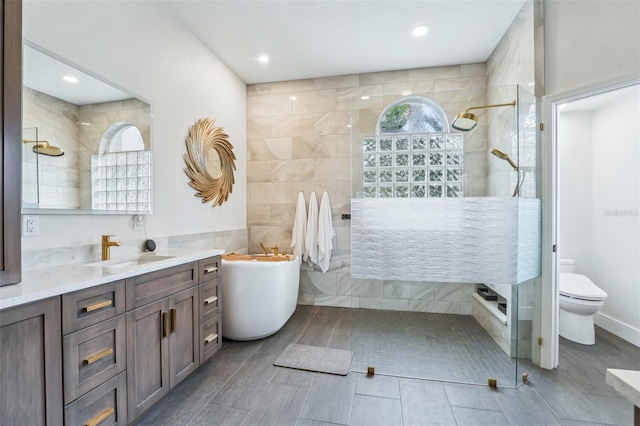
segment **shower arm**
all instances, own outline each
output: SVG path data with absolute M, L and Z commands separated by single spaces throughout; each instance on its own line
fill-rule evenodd
M 515 99 L 514 101 L 510 102 L 511 103 L 495 104 L 487 105 L 471 107 L 466 109 L 465 112 L 469 112 L 471 110 L 478 109 L 482 109 L 498 107 L 513 106 L 515 107 L 516 103 Z

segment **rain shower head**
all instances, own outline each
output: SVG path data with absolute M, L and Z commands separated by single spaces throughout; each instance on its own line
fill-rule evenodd
M 32 149 L 34 153 L 43 155 L 52 156 L 60 156 L 64 155 L 64 150 L 59 147 L 51 145 L 48 141 L 35 141 L 23 140 L 24 143 L 34 143 L 33 149 Z
M 478 116 L 468 111 L 478 109 L 483 109 L 496 107 L 515 106 L 517 101 L 512 101 L 514 102 L 508 103 L 487 105 L 467 108 L 464 112 L 459 113 L 453 121 L 451 127 L 457 130 L 464 131 L 470 131 L 477 125 L 478 121 Z
M 495 148 L 491 150 L 491 154 L 503 160 L 505 160 L 513 167 L 514 171 L 518 171 L 518 167 L 510 158 L 507 154 L 501 151 L 496 148 Z

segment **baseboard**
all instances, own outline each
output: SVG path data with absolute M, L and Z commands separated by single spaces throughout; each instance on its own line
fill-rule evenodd
M 640 348 L 640 330 L 602 313 L 599 312 L 594 315 L 594 323 L 606 330 Z

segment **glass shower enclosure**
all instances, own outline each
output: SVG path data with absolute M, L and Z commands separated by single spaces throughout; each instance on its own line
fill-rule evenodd
M 527 380 L 539 366 L 541 243 L 541 209 L 537 182 L 538 150 L 534 96 L 517 86 L 475 88 L 397 96 L 381 96 L 376 104 L 383 107 L 369 110 L 359 98 L 352 102 L 351 294 L 353 307 L 351 331 L 352 371 L 413 378 L 515 388 Z M 456 118 L 460 113 L 467 121 L 468 131 Z

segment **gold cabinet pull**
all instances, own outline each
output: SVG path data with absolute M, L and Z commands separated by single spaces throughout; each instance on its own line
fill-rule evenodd
M 218 300 L 218 297 L 216 296 L 211 296 L 211 297 L 204 299 L 204 305 L 207 305 L 213 303 Z
M 113 348 L 107 348 L 91 356 L 84 360 L 84 364 L 88 365 L 92 364 L 109 355 L 113 353 Z
M 177 310 L 173 308 L 171 310 L 170 308 L 171 324 L 171 333 L 173 333 L 177 331 Z
M 168 337 L 168 336 L 170 332 L 170 320 L 169 316 L 167 312 L 162 313 L 163 329 L 163 337 Z
M 219 334 L 212 333 L 204 339 L 206 344 L 210 343 L 216 339 L 217 339 L 218 335 Z
M 112 306 L 112 301 L 110 300 L 104 300 L 106 301 L 101 301 L 91 305 L 82 308 L 81 312 L 91 312 L 105 307 Z
M 218 267 L 216 266 L 212 267 L 206 268 L 203 270 L 207 273 L 216 272 L 218 269 Z
M 86 422 L 85 426 L 96 426 L 115 412 L 114 408 L 111 407 L 104 410 L 96 416 L 88 421 L 89 422 Z

